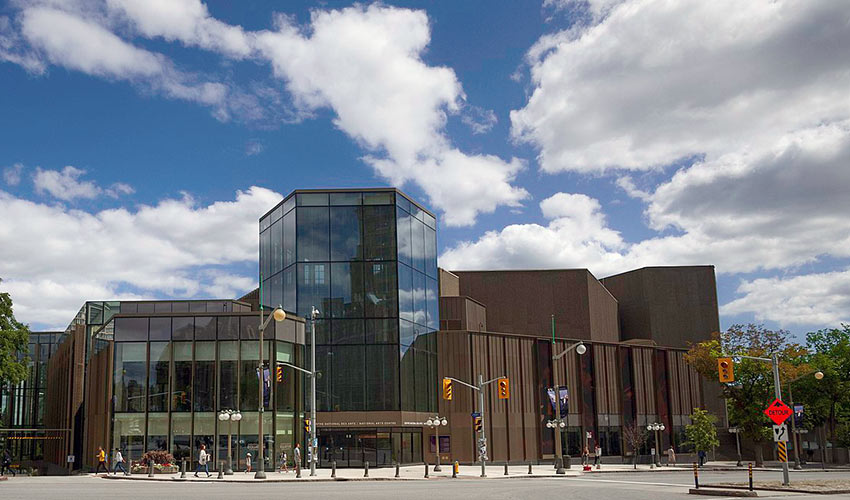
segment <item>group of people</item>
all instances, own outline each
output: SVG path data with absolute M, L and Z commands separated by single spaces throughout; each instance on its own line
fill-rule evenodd
M 199 478 L 199 474 L 202 470 L 207 473 L 207 477 L 211 476 L 209 469 L 209 463 L 211 456 L 206 450 L 206 445 L 201 444 L 199 452 L 197 467 L 194 476 Z M 283 451 L 281 454 L 281 462 L 279 472 L 281 471 L 288 472 L 287 459 L 287 454 Z M 246 454 L 246 468 L 245 473 L 249 473 L 252 472 L 252 456 L 250 452 Z M 296 464 L 300 462 L 301 454 L 300 444 L 296 444 L 294 451 L 294 457 Z
M 602 450 L 598 442 L 595 446 L 594 455 L 594 466 L 599 467 L 602 455 Z M 671 444 L 667 451 L 668 461 L 668 465 L 676 465 L 676 452 Z M 582 453 L 582 465 L 589 465 L 589 450 L 587 446 L 584 446 Z M 703 464 L 705 456 L 705 452 L 700 451 L 700 467 Z
M 7 472 L 10 472 L 13 476 L 16 475 L 16 471 L 11 467 L 12 463 L 12 459 L 10 454 L 8 450 L 4 450 L 3 456 L 1 461 L 0 459 L 0 475 L 6 475 Z
M 102 469 L 104 473 L 109 474 L 109 469 L 107 465 L 107 455 L 104 449 L 99 446 L 95 456 L 97 464 L 94 474 L 98 474 Z M 125 474 L 127 474 L 127 470 L 125 464 L 125 460 L 121 451 L 120 448 L 115 448 L 113 458 L 113 463 L 112 474 L 116 474 L 119 469 Z

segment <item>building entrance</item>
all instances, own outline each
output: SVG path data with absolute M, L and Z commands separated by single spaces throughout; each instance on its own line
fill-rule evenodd
M 402 464 L 422 462 L 422 429 L 390 428 L 345 429 L 321 430 L 318 437 L 319 451 L 319 467 L 330 468 L 335 460 L 338 467 L 360 468 L 368 461 L 371 467 L 390 466 L 397 462 Z

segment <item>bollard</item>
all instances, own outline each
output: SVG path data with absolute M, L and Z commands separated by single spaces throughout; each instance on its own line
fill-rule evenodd
M 184 458 L 182 461 L 181 473 L 180 477 L 181 479 L 185 479 L 186 477 L 186 461 Z
M 369 463 L 367 460 L 364 464 L 364 477 L 369 477 Z
M 220 465 L 218 469 L 217 479 L 223 479 L 223 473 L 224 465 L 224 461 L 220 461 Z
M 154 477 L 154 466 L 152 460 L 149 464 L 149 468 L 148 477 Z
M 693 462 L 694 479 L 695 483 L 695 489 L 699 489 L 698 467 L 697 463 Z
M 395 478 L 399 478 L 400 476 L 400 471 L 399 473 L 400 467 L 398 462 L 396 462 L 395 465 Z
M 457 476 L 459 469 L 459 465 L 457 461 L 456 460 L 453 464 L 452 471 L 452 478 L 457 478 Z
M 565 469 L 570 469 L 571 467 L 571 456 L 569 455 L 565 455 L 563 459 Z
M 752 463 L 748 463 L 749 486 L 749 491 L 753 491 L 753 468 Z
M 336 460 L 332 461 L 332 467 L 331 476 L 332 478 L 336 478 Z
M 296 471 L 296 478 L 301 478 L 301 471 L 300 462 L 296 461 L 295 465 Z
M 528 464 L 528 475 L 532 475 L 532 464 L 530 461 Z
M 429 478 L 429 467 L 426 461 L 425 466 L 425 473 L 424 477 L 427 478 Z
M 125 472 L 124 473 L 125 476 L 130 476 L 132 473 L 132 459 L 131 459 L 129 460 L 128 461 L 128 466 Z
M 505 462 L 504 465 L 504 474 L 505 476 L 509 475 L 508 468 L 508 462 Z

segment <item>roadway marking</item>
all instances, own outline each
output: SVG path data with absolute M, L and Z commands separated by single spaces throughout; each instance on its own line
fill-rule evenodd
M 661 486 L 684 487 L 689 487 L 689 484 L 664 483 L 656 482 L 630 481 L 622 480 L 600 479 L 578 478 L 571 478 L 572 481 L 604 482 L 611 483 L 631 484 L 654 485 Z

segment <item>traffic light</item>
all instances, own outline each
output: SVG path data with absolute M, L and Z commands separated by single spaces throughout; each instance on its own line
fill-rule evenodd
M 734 382 L 734 374 L 732 358 L 718 358 L 718 367 L 719 381 L 722 383 L 727 383 Z
M 442 381 L 443 399 L 448 400 L 452 400 L 452 380 L 449 378 L 444 378 Z
M 311 431 L 311 423 L 310 419 L 304 419 L 304 429 L 305 433 L 309 435 Z
M 499 399 L 509 399 L 509 378 L 499 378 L 497 383 L 498 385 L 498 393 Z
M 481 432 L 482 428 L 482 417 L 478 416 L 473 418 L 474 430 L 476 432 Z
M 276 368 L 276 379 L 277 383 L 279 383 L 283 382 L 283 366 L 279 365 Z

